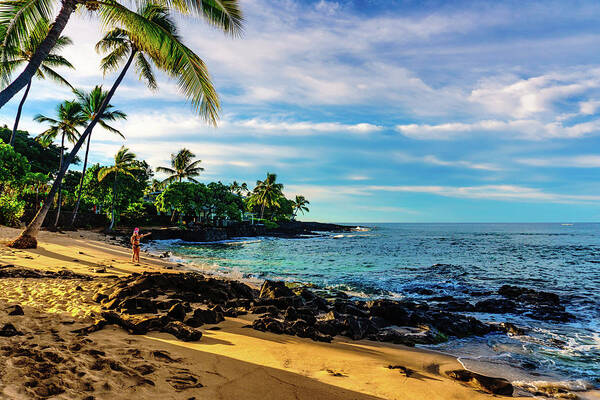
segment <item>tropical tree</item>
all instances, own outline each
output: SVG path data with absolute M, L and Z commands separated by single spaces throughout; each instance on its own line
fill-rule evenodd
M 105 25 L 120 24 L 129 35 L 130 45 L 118 48 L 130 51 L 127 60 L 104 101 L 99 113 L 83 132 L 56 178 L 43 206 L 22 233 L 9 246 L 21 248 L 29 248 L 37 246 L 36 237 L 50 207 L 50 201 L 56 192 L 67 169 L 113 96 L 138 52 L 142 52 L 150 57 L 158 68 L 175 78 L 181 91 L 191 102 L 197 112 L 211 124 L 216 125 L 220 106 L 205 65 L 197 55 L 183 44 L 176 32 L 175 26 L 168 17 L 168 11 L 173 8 L 185 13 L 203 16 L 209 22 L 227 33 L 236 34 L 241 32 L 242 17 L 236 0 L 181 0 L 174 2 L 163 0 L 157 0 L 161 5 L 142 4 L 141 13 L 135 13 L 114 0 L 100 3 L 92 0 L 85 0 L 85 6 L 93 10 L 97 8 Z M 63 0 L 61 8 L 48 34 L 21 75 L 0 93 L 0 108 L 17 92 L 21 89 L 46 56 L 65 26 L 76 5 L 76 0 Z M 39 13 L 38 0 L 13 0 L 13 2 L 0 3 L 0 27 L 5 26 L 14 19 L 21 21 L 21 25 L 13 23 L 13 32 L 5 35 L 5 43 L 19 42 L 27 33 L 25 28 L 15 29 L 14 27 L 23 25 L 25 21 L 35 19 L 35 12 Z M 34 4 L 26 12 L 20 11 L 24 4 Z M 117 62 L 128 56 L 122 53 L 122 57 L 116 57 Z M 108 63 L 116 67 L 119 62 Z
M 243 182 L 245 183 L 240 184 L 236 181 L 232 181 L 234 182 L 230 185 L 230 191 L 234 194 L 238 195 L 239 196 L 244 196 L 248 194 L 249 193 L 249 189 L 248 188 L 247 183 Z
M 171 168 L 167 167 L 157 167 L 155 171 L 170 174 L 162 183 L 165 184 L 171 183 L 175 181 L 182 182 L 183 179 L 187 179 L 192 182 L 199 183 L 193 178 L 199 175 L 201 171 L 205 170 L 201 167 L 199 167 L 201 160 L 192 161 L 196 156 L 189 150 L 183 147 L 177 154 L 171 154 Z
M 310 203 L 304 196 L 300 195 L 296 195 L 294 200 L 293 201 L 293 216 L 294 220 L 296 216 L 298 212 L 302 212 L 303 215 L 305 212 L 309 212 L 309 208 L 306 206 L 310 204 Z
M 49 29 L 48 20 L 42 19 L 36 25 L 34 30 L 40 32 L 40 34 L 33 34 L 24 42 L 22 46 L 11 48 L 6 50 L 10 55 L 10 60 L 0 64 L 0 73 L 3 84 L 7 84 L 14 71 L 20 68 L 31 60 L 41 41 L 41 34 L 47 33 Z M 58 51 L 71 44 L 71 39 L 65 36 L 60 36 L 57 40 L 51 53 L 44 59 L 35 73 L 34 76 L 41 80 L 49 78 L 59 83 L 72 87 L 67 80 L 53 69 L 57 67 L 63 67 L 74 68 L 72 64 L 65 58 L 58 53 Z M 9 144 L 13 146 L 23 107 L 31 87 L 33 79 L 30 79 L 18 107 Z
M 117 200 L 118 193 L 117 192 L 117 186 L 119 174 L 134 177 L 133 171 L 139 169 L 139 167 L 136 163 L 136 155 L 130 152 L 128 148 L 122 146 L 114 157 L 114 165 L 109 167 L 104 167 L 99 170 L 98 175 L 98 179 L 101 183 L 107 176 L 114 175 L 112 196 L 111 217 L 111 221 L 107 231 L 112 231 L 115 223 L 115 207 Z
M 282 192 L 284 184 L 276 183 L 277 175 L 272 173 L 267 173 L 266 179 L 263 181 L 258 180 L 254 189 L 248 200 L 250 205 L 254 206 L 255 205 L 260 207 L 260 218 L 263 219 L 265 208 L 270 207 L 279 207 L 279 201 L 283 196 Z
M 13 0 L 0 2 L 0 28 L 3 40 L 0 50 L 0 60 L 11 61 L 11 55 L 6 48 L 21 48 L 31 35 L 36 35 L 40 43 L 27 65 L 18 77 L 0 93 L 0 108 L 4 106 L 13 96 L 26 86 L 42 63 L 48 56 L 76 9 L 85 7 L 90 14 L 97 15 L 105 26 L 120 25 L 135 35 L 135 42 L 141 45 L 151 45 L 156 48 L 164 46 L 163 55 L 173 49 L 168 41 L 161 41 L 165 36 L 166 32 L 159 30 L 145 17 L 128 9 L 125 4 L 132 4 L 123 0 Z M 235 35 L 240 33 L 243 20 L 237 0 L 159 0 L 155 2 L 170 11 L 177 11 L 182 14 L 204 17 L 209 23 L 218 27 L 228 33 Z M 41 20 L 49 20 L 55 16 L 54 21 L 46 34 L 35 31 L 34 26 Z M 60 9 L 57 13 L 55 8 L 60 5 Z
M 146 193 L 152 193 L 157 192 L 163 188 L 164 187 L 163 182 L 157 179 L 152 179 L 152 180 L 149 185 L 146 189 Z
M 34 120 L 41 123 L 49 123 L 50 127 L 45 131 L 38 135 L 37 139 L 44 144 L 50 144 L 60 134 L 61 140 L 59 164 L 59 171 L 63 169 L 64 145 L 66 140 L 71 143 L 76 143 L 80 135 L 78 128 L 86 125 L 86 118 L 81 104 L 75 101 L 65 101 L 57 106 L 57 118 L 51 118 L 39 114 L 34 117 Z M 57 226 L 60 215 L 62 199 L 61 185 L 59 182 L 58 191 L 58 201 L 56 218 L 53 226 Z
M 48 175 L 40 172 L 31 172 L 26 175 L 25 180 L 26 186 L 27 184 L 28 189 L 35 192 L 35 204 L 36 210 L 39 206 L 39 193 L 45 191 L 47 184 L 50 179 Z
M 109 104 L 105 107 L 103 113 L 99 113 L 103 103 L 108 93 L 102 90 L 102 86 L 96 86 L 89 92 L 84 92 L 80 90 L 74 90 L 78 101 L 82 106 L 84 115 L 89 122 L 93 121 L 98 114 L 98 124 L 108 131 L 116 134 L 124 139 L 123 134 L 118 130 L 108 124 L 107 121 L 114 121 L 120 119 L 126 119 L 126 114 L 119 110 L 115 110 L 113 106 Z M 83 167 L 77 198 L 71 222 L 72 227 L 75 223 L 80 203 L 83 187 L 84 179 L 86 171 L 90 146 L 91 136 L 92 132 L 90 131 L 87 140 L 86 148 Z

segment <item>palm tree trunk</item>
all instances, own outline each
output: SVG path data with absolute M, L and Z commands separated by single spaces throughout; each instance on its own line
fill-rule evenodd
M 61 8 L 56 18 L 44 40 L 37 48 L 23 72 L 8 86 L 0 92 L 0 109 L 33 79 L 34 75 L 53 47 L 64 29 L 70 18 L 71 14 L 75 11 L 77 4 L 76 0 L 63 0 Z
M 60 215 L 62 199 L 62 193 L 61 189 L 62 183 L 62 179 L 60 183 L 59 181 L 58 192 L 58 200 L 56 218 L 55 217 L 54 227 L 57 227 Z M 63 170 L 62 169 L 63 164 L 64 142 L 65 136 L 65 132 L 63 131 L 61 142 L 61 148 L 59 166 L 59 171 Z
M 32 79 L 27 84 L 25 92 L 20 102 L 15 120 L 13 129 L 9 142 L 10 145 L 13 146 L 16 135 L 21 114 L 23 106 L 28 95 L 32 83 Z
M 70 225 L 74 227 L 75 223 L 81 198 L 83 188 L 83 184 L 87 166 L 89 150 L 90 146 L 91 138 L 91 131 L 90 133 L 87 142 L 83 168 L 82 175 L 79 187 L 78 195 L 75 207 L 73 213 L 72 220 Z
M 264 202 L 261 206 L 261 214 L 260 218 L 263 219 L 264 213 L 265 205 Z
M 62 168 L 59 172 L 48 195 L 47 195 L 43 205 L 34 218 L 25 229 L 9 246 L 17 248 L 35 248 L 37 244 L 36 236 L 41 228 L 56 192 L 69 166 L 72 162 L 77 153 L 89 135 L 108 105 L 118 87 L 122 81 L 134 58 L 136 52 L 134 51 L 130 56 L 122 71 L 108 93 L 98 112 L 95 117 L 88 126 L 78 140 L 67 158 Z
M 111 222 L 108 228 L 108 231 L 112 231 L 114 227 L 115 221 L 115 207 L 117 195 L 117 183 L 118 173 L 119 172 L 115 171 L 115 178 L 113 184 L 113 196 L 112 203 L 111 218 Z

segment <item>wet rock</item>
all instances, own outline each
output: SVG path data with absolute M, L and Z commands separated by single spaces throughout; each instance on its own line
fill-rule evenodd
M 154 330 L 161 330 L 167 321 L 167 318 L 159 316 L 143 317 L 133 316 L 125 314 L 120 314 L 113 311 L 102 312 L 102 317 L 110 324 L 115 324 L 125 329 L 133 334 L 145 334 L 149 331 Z
M 444 304 L 439 308 L 441 308 L 445 311 L 452 312 L 470 312 L 475 311 L 475 307 L 470 302 L 462 300 L 454 300 L 448 302 Z
M 0 337 L 5 337 L 20 336 L 24 334 L 15 328 L 15 326 L 10 323 L 6 323 L 0 330 Z
M 260 298 L 271 298 L 273 299 L 283 297 L 292 297 L 296 295 L 291 289 L 286 286 L 284 282 L 280 281 L 274 281 L 266 280 L 261 287 L 259 295 Z
M 123 312 L 130 314 L 153 313 L 157 312 L 156 302 L 152 300 L 146 298 L 140 297 L 131 297 L 133 298 L 128 298 L 119 303 L 119 309 Z
M 284 315 L 284 319 L 288 321 L 293 321 L 298 319 L 298 314 L 295 308 L 293 307 L 288 307 L 285 312 Z
M 498 395 L 508 396 L 512 396 L 514 389 L 511 383 L 507 379 L 490 377 L 465 370 L 456 370 L 447 372 L 447 375 L 451 378 L 485 392 Z
M 357 306 L 357 305 L 347 301 L 341 300 L 336 300 L 334 303 L 334 307 L 336 311 L 342 314 L 347 314 L 359 317 L 369 317 L 369 312 L 362 309 Z
M 175 320 L 182 321 L 183 321 L 186 315 L 186 311 L 184 305 L 180 302 L 175 304 L 171 307 L 167 313 L 167 316 Z
M 381 299 L 367 302 L 366 306 L 372 316 L 376 316 L 384 319 L 395 325 L 402 326 L 410 325 L 410 312 L 407 306 L 408 303 L 402 303 L 390 300 Z
M 560 299 L 557 294 L 543 291 L 537 291 L 533 289 L 509 285 L 503 285 L 498 291 L 499 294 L 505 297 L 519 301 L 534 304 L 547 304 L 556 305 L 560 304 Z
M 296 320 L 285 327 L 285 332 L 289 334 L 294 335 L 305 338 L 311 337 L 315 335 L 315 329 L 304 321 L 302 320 Z
M 525 335 L 525 329 L 522 328 L 517 326 L 512 323 L 508 322 L 503 322 L 499 324 L 498 323 L 497 327 L 500 331 L 504 332 L 510 335 L 519 336 Z
M 260 305 L 258 306 L 252 306 L 249 311 L 254 314 L 263 314 L 267 313 L 273 315 L 278 315 L 280 310 L 276 307 L 271 305 L 267 306 Z
M 368 320 L 363 318 L 358 318 L 349 316 L 343 319 L 342 324 L 343 328 L 342 329 L 341 335 L 346 336 L 354 340 L 358 340 L 363 339 L 366 335 L 370 325 Z
M 96 292 L 92 297 L 92 300 L 97 303 L 101 303 L 103 300 L 108 299 L 108 295 L 107 295 L 104 293 L 100 292 Z
M 24 312 L 21 306 L 19 305 L 14 305 L 7 307 L 6 312 L 7 312 L 9 316 L 15 316 L 24 315 Z
M 334 338 L 330 335 L 327 335 L 315 330 L 315 331 L 311 337 L 314 340 L 320 342 L 330 343 L 333 339 Z
M 202 319 L 194 317 L 190 317 L 186 319 L 185 319 L 184 323 L 189 326 L 195 328 L 202 326 L 204 323 L 204 321 Z
M 211 309 L 196 309 L 193 314 L 193 317 L 201 321 L 206 324 L 216 324 L 224 320 L 223 314 L 217 310 Z
M 197 341 L 202 337 L 202 333 L 198 330 L 189 327 L 179 321 L 172 321 L 165 325 L 161 330 L 163 332 L 169 333 L 173 335 L 177 338 L 184 341 Z
M 501 299 L 488 299 L 477 302 L 474 307 L 474 311 L 488 313 L 504 314 L 507 313 L 515 313 L 517 310 L 517 306 L 515 302 L 511 300 Z
M 262 331 L 266 331 L 278 334 L 284 333 L 284 325 L 279 321 L 273 318 L 268 316 L 263 317 L 258 319 L 253 322 L 252 327 L 257 330 Z
M 325 335 L 331 336 L 335 336 L 341 333 L 344 328 L 343 324 L 339 321 L 335 319 L 328 320 L 322 320 L 318 321 L 314 324 L 314 328 L 319 332 Z

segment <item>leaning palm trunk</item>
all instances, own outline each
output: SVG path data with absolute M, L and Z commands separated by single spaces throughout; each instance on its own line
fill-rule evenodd
M 91 138 L 91 132 L 89 133 L 87 142 L 83 168 L 79 188 L 78 195 L 71 222 L 70 226 L 74 226 L 75 223 L 82 194 L 84 180 L 87 166 L 89 150 L 90 146 Z
M 80 137 L 65 161 L 56 178 L 49 193 L 46 197 L 42 206 L 34 218 L 21 234 L 21 235 L 8 245 L 11 247 L 20 248 L 33 248 L 37 247 L 37 235 L 42 226 L 53 199 L 69 166 L 72 162 L 75 156 L 87 138 L 105 110 L 116 90 L 122 81 L 134 58 L 136 52 L 132 52 L 126 64 L 108 93 L 101 106 L 99 111 L 96 116 L 91 122 Z
M 59 183 L 58 190 L 58 196 L 57 211 L 55 220 L 54 225 L 54 227 L 57 227 L 60 215 L 61 210 L 62 196 L 62 190 L 61 192 L 62 184 L 62 179 Z M 61 148 L 59 166 L 59 172 L 62 168 L 63 163 L 64 145 L 65 133 L 63 131 L 61 142 Z
M 107 230 L 110 232 L 113 230 L 115 222 L 115 208 L 117 197 L 117 185 L 118 173 L 119 172 L 115 171 L 115 178 L 113 184 L 113 196 L 112 203 L 111 218 L 111 222 Z
M 23 106 L 25 102 L 31 87 L 32 81 L 31 79 L 27 84 L 25 92 L 19 104 L 11 136 L 9 142 L 10 145 L 13 146 L 21 115 Z
M 42 43 L 38 46 L 34 54 L 26 67 L 23 71 L 13 82 L 0 92 L 0 109 L 13 97 L 30 82 L 43 61 L 48 55 L 60 36 L 76 7 L 78 3 L 74 0 L 63 0 L 61 8 L 55 20 Z

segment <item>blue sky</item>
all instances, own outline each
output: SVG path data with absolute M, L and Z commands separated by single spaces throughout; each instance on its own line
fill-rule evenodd
M 192 111 L 173 82 L 161 76 L 158 92 L 149 92 L 131 71 L 112 103 L 129 114 L 127 121 L 117 124 L 127 137 L 125 144 L 154 166 L 167 165 L 171 153 L 188 146 L 204 163 L 204 181 L 247 181 L 251 186 L 268 171 L 277 173 L 289 195 L 303 194 L 312 202 L 307 220 L 369 222 L 433 222 L 600 221 L 600 189 L 597 178 L 600 167 L 600 32 L 600 3 L 591 1 L 356 1 L 296 1 L 240 0 L 247 21 L 243 38 L 227 37 L 202 22 L 178 18 L 183 38 L 206 61 L 223 104 L 219 128 L 207 127 Z M 78 69 L 63 72 L 77 87 L 88 88 L 99 83 L 109 86 L 115 76 L 102 77 L 98 69 L 99 57 L 92 49 L 102 30 L 95 21 L 78 15 L 66 29 L 76 44 L 63 52 Z M 71 96 L 68 91 L 49 82 L 34 82 L 21 127 L 39 133 L 44 127 L 31 120 L 36 113 L 52 113 L 56 103 Z M 94 132 L 92 161 L 108 162 L 123 141 L 105 131 Z M 19 96 L 0 111 L 0 121 L 11 126 Z

